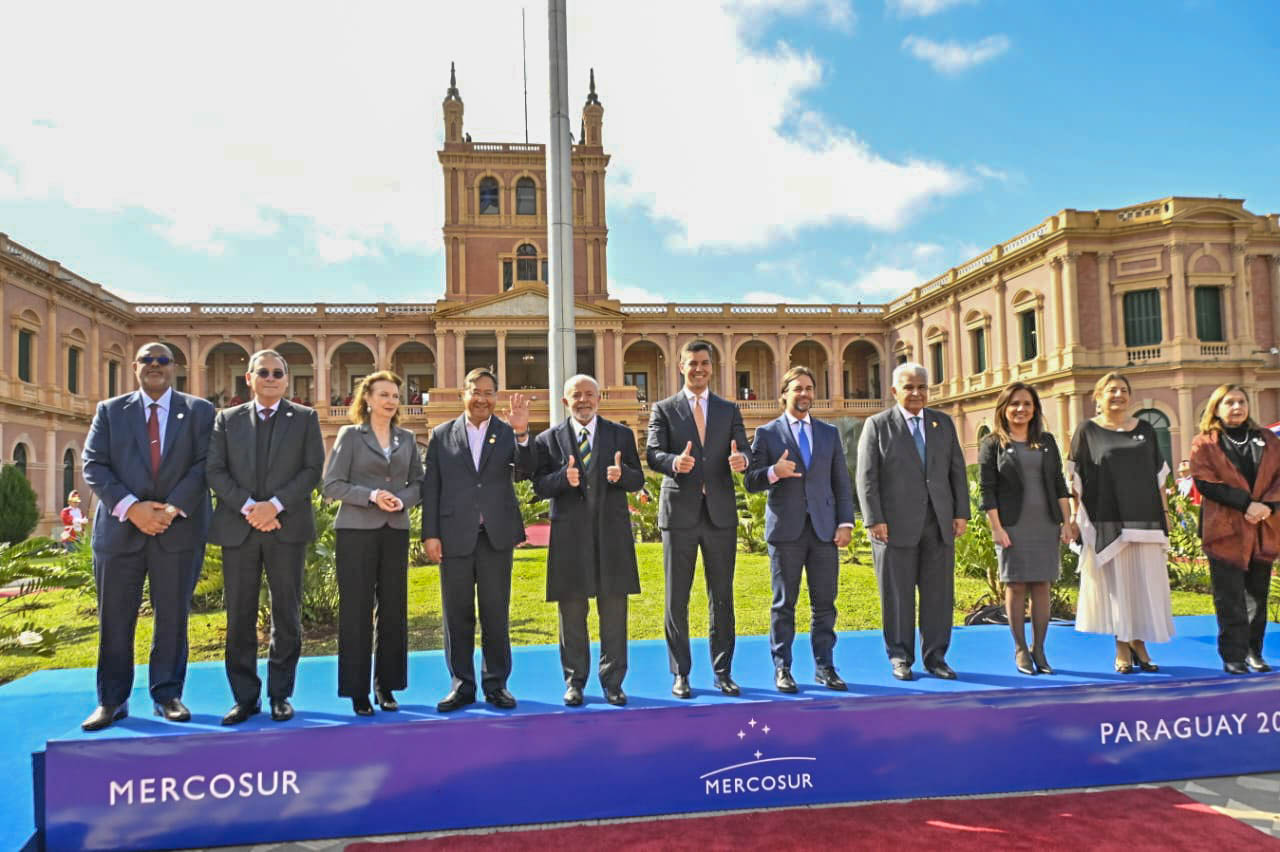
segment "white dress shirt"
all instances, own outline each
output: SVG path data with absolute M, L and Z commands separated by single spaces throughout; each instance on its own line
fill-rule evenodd
M 270 412 L 273 418 L 277 412 L 280 402 L 278 399 L 275 404 L 268 406 L 264 406 L 257 402 L 255 396 L 254 404 L 255 415 L 258 419 L 258 426 L 263 425 L 263 412 Z M 252 507 L 258 502 L 252 498 L 248 498 L 241 509 L 241 514 L 247 516 Z M 273 495 L 269 500 L 279 513 L 285 511 L 282 503 Z
M 142 404 L 142 411 L 143 423 L 145 428 L 151 416 L 151 404 L 156 404 L 156 414 L 158 422 L 159 441 L 162 453 L 166 434 L 168 416 L 172 400 L 173 390 L 170 386 L 159 399 L 153 400 L 141 390 L 136 391 L 138 397 Z M 112 511 L 112 515 L 122 522 L 126 520 L 127 511 L 135 503 L 139 501 L 136 495 L 130 494 L 119 500 Z
M 922 441 L 927 444 L 927 437 L 925 433 L 925 420 L 923 415 L 924 409 L 923 407 L 918 415 L 913 415 L 900 404 L 896 406 L 904 420 L 905 418 L 909 436 L 911 435 L 913 426 L 912 422 L 912 418 L 918 416 L 920 418 L 917 424 L 922 437 Z
M 705 390 L 699 395 L 694 393 L 685 385 L 682 389 L 691 406 L 696 402 L 702 410 L 704 423 L 709 422 L 708 417 L 708 406 L 709 388 Z

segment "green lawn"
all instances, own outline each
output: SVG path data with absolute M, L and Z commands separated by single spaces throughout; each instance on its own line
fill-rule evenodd
M 55 591 L 37 595 L 22 605 L 41 610 L 41 621 L 63 625 L 69 636 L 51 656 L 8 651 L 0 660 L 0 684 L 44 668 L 91 667 L 96 661 L 96 620 L 92 595 Z M 555 604 L 544 602 L 545 549 L 525 549 L 516 551 L 511 608 L 512 639 L 515 644 L 552 644 L 557 641 Z M 767 634 L 771 594 L 767 555 L 739 553 L 735 578 L 735 606 L 739 635 Z M 637 640 L 663 637 L 662 547 L 657 543 L 637 544 L 642 594 L 631 599 L 629 636 Z M 436 565 L 412 567 L 409 573 L 410 650 L 442 648 L 439 580 Z M 842 564 L 837 624 L 840 630 L 876 629 L 880 626 L 879 601 L 870 561 L 865 564 Z M 220 612 L 193 612 L 190 624 L 191 660 L 222 660 L 226 617 Z M 986 591 L 985 584 L 976 579 L 956 577 L 956 624 L 960 624 L 970 605 Z M 707 634 L 706 592 L 698 572 L 690 606 L 690 630 L 694 636 Z M 1213 613 L 1210 595 L 1174 591 L 1173 606 L 1175 615 Z M 307 631 L 303 655 L 336 654 L 336 634 L 332 629 Z M 151 619 L 144 614 L 138 621 L 135 660 L 145 662 L 151 637 Z M 798 612 L 798 627 L 805 630 L 808 594 L 802 589 Z M 593 612 L 591 630 L 596 635 Z

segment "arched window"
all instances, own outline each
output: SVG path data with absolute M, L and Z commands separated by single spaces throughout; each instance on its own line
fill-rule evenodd
M 524 243 L 517 248 L 517 281 L 538 281 L 538 251 L 532 244 Z
M 976 440 L 980 443 L 985 437 L 991 433 L 991 428 L 986 424 L 979 425 L 976 435 Z
M 19 443 L 15 447 L 13 453 L 13 463 L 26 477 L 27 471 L 28 452 L 25 444 Z
M 537 215 L 537 201 L 536 186 L 532 178 L 524 177 L 518 180 L 516 184 L 516 214 L 521 215 Z
M 71 449 L 67 449 L 64 455 L 63 462 L 62 505 L 66 505 L 68 496 L 72 490 L 75 490 L 75 454 Z
M 496 214 L 500 213 L 499 186 L 497 180 L 491 177 L 481 179 L 479 186 L 479 213 L 483 215 Z
M 1143 420 L 1151 424 L 1156 433 L 1158 445 L 1164 461 L 1173 469 L 1173 461 L 1170 432 L 1170 419 L 1162 412 L 1153 408 L 1139 410 L 1135 415 L 1139 420 Z

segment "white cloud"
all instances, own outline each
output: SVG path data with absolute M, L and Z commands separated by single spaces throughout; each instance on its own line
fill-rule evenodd
M 791 304 L 822 303 L 821 299 L 812 294 L 802 297 L 798 297 L 793 294 L 785 294 L 776 292 L 759 290 L 753 290 L 745 293 L 742 298 L 742 302 L 749 304 Z
M 934 243 L 919 243 L 911 246 L 911 253 L 913 258 L 920 261 L 927 261 L 939 255 L 944 250 L 941 245 Z
M 663 303 L 676 300 L 654 290 L 619 282 L 610 277 L 608 283 L 608 292 L 611 298 L 626 303 Z
M 972 5 L 978 0 L 887 0 L 886 4 L 889 10 L 901 17 L 925 17 L 937 14 L 959 5 Z
M 61 201 L 81 209 L 146 212 L 159 233 L 178 246 L 213 254 L 226 251 L 233 240 L 271 237 L 300 226 L 307 250 L 326 263 L 391 251 L 440 252 L 444 189 L 438 158 L 449 61 L 456 60 L 467 130 L 477 142 L 524 139 L 519 1 L 503 0 L 480 4 L 426 4 L 401 0 L 375 0 L 358 11 L 337 2 L 225 2 L 216 16 L 188 4 L 138 0 L 126 12 L 100 3 L 16 5 L 6 11 L 5 25 L 13 32 L 59 32 L 59 62 L 48 63 L 47 41 L 16 39 L 0 52 L 0 78 L 23 82 L 7 88 L 0 119 L 0 157 L 11 180 L 0 179 L 0 193 L 21 199 Z M 806 110 L 805 95 L 823 82 L 824 68 L 816 56 L 783 43 L 756 44 L 751 23 L 770 16 L 818 14 L 834 25 L 854 26 L 849 0 L 748 0 L 707 3 L 655 0 L 639 15 L 632 4 L 600 4 L 570 20 L 570 103 L 575 116 L 586 98 L 587 69 L 594 66 L 605 111 L 605 148 L 613 155 L 609 185 L 612 203 L 635 205 L 670 228 L 671 243 L 681 248 L 729 250 L 766 245 L 811 227 L 846 223 L 890 230 L 903 226 L 925 205 L 969 186 L 971 170 L 874 151 L 852 130 Z M 547 50 L 543 15 L 528 18 L 529 123 L 531 142 L 546 139 Z
M 939 72 L 946 74 L 956 74 L 993 59 L 1006 52 L 1012 44 L 1003 34 L 998 34 L 967 44 L 954 41 L 938 42 L 921 36 L 911 35 L 904 39 L 902 46 L 915 57 L 926 62 Z

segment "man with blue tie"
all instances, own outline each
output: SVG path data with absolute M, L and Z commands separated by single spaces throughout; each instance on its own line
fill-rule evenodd
M 868 531 L 881 598 L 884 639 L 894 678 L 911 681 L 915 650 L 915 596 L 919 590 L 921 647 L 925 669 L 938 678 L 953 679 L 957 676 L 945 661 L 950 639 L 954 605 L 954 540 L 964 533 L 970 513 L 965 463 L 954 424 L 945 413 L 925 407 L 929 384 L 924 366 L 905 362 L 893 371 L 892 392 L 898 404 L 867 419 L 860 437 L 856 475 L 858 499 Z
M 196 554 L 203 551 L 210 512 L 205 466 L 215 410 L 208 401 L 172 390 L 175 362 L 171 350 L 161 343 L 148 343 L 138 350 L 134 366 L 140 390 L 98 403 L 83 452 L 84 478 L 99 498 L 91 539 L 100 624 L 97 680 L 99 707 L 81 724 L 85 731 L 99 730 L 128 715 L 127 700 L 132 689 L 134 665 L 134 633 L 144 580 L 148 580 L 154 620 L 149 669 L 150 691 L 156 714 L 176 723 L 190 720 L 190 713 L 181 700 L 187 664 L 187 620 L 191 596 L 200 568 Z
M 853 489 L 839 430 L 809 415 L 815 393 L 814 375 L 806 366 L 794 366 L 782 377 L 781 396 L 785 409 L 783 415 L 755 430 L 750 468 L 743 480 L 748 492 L 769 491 L 766 507 L 766 528 L 773 595 L 770 624 L 770 640 L 777 690 L 794 694 L 798 689 L 791 671 L 796 606 L 802 571 L 806 573 L 812 610 L 810 636 L 817 682 L 839 692 L 848 689 L 834 667 L 835 624 L 840 550 L 850 542 L 854 521 Z

